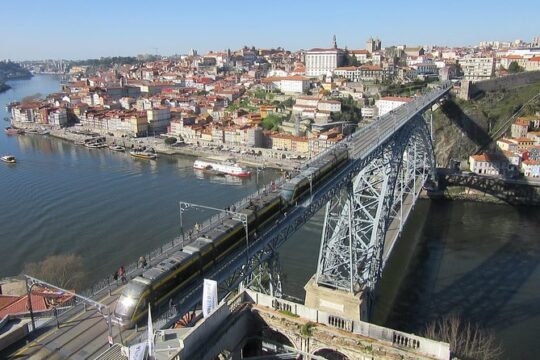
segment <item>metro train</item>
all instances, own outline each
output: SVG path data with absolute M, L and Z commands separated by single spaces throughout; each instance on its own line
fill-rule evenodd
M 148 303 L 155 309 L 169 299 L 172 295 L 185 288 L 196 280 L 204 277 L 208 268 L 221 260 L 236 249 L 246 243 L 245 229 L 241 221 L 234 219 L 233 215 L 229 215 L 218 225 L 200 232 L 198 238 L 187 245 L 181 250 L 173 253 L 167 258 L 129 281 L 125 287 L 116 305 L 113 318 L 115 323 L 123 328 L 129 328 L 135 325 L 148 311 Z M 249 230 L 248 241 L 255 241 L 253 234 L 258 230 L 260 232 L 277 217 L 283 215 L 289 208 L 309 194 L 310 189 L 315 189 L 346 163 L 348 159 L 348 150 L 346 145 L 338 145 L 336 148 L 319 157 L 296 175 L 284 183 L 278 192 L 271 192 L 251 201 L 248 205 L 235 211 L 246 215 Z

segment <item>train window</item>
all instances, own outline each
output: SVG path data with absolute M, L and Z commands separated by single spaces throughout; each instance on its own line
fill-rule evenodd
M 294 193 L 294 189 L 282 189 L 281 193 L 283 198 L 287 201 L 291 201 L 293 197 Z

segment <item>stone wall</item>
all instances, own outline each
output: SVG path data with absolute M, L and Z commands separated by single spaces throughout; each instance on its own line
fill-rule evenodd
M 466 100 L 473 98 L 481 92 L 492 91 L 503 89 L 510 89 L 540 81 L 540 71 L 529 71 L 497 78 L 475 82 L 466 80 L 462 81 L 459 97 Z

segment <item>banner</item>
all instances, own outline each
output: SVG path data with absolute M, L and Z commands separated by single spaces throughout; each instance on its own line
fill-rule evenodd
M 151 314 L 151 308 L 149 303 L 148 308 L 148 317 L 147 334 L 148 354 L 149 359 L 153 359 L 154 341 L 154 335 L 152 319 Z
M 147 343 L 143 342 L 144 343 L 139 343 L 129 347 L 129 360 L 144 360 L 146 356 L 146 351 Z
M 213 280 L 204 279 L 203 287 L 203 291 L 202 306 L 203 316 L 206 317 L 217 307 L 218 301 L 217 286 L 217 282 Z

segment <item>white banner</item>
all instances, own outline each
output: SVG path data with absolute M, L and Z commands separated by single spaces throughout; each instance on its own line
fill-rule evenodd
M 217 282 L 213 280 L 205 279 L 204 278 L 203 291 L 202 306 L 203 316 L 206 317 L 217 307 L 218 301 L 217 286 Z
M 151 307 L 149 303 L 148 308 L 148 317 L 147 334 L 148 354 L 149 359 L 153 359 L 154 353 L 154 337 L 153 324 L 151 314 Z
M 129 347 L 129 360 L 144 360 L 146 356 L 146 350 L 147 344 L 148 343 L 144 342 L 143 343 L 139 343 Z

